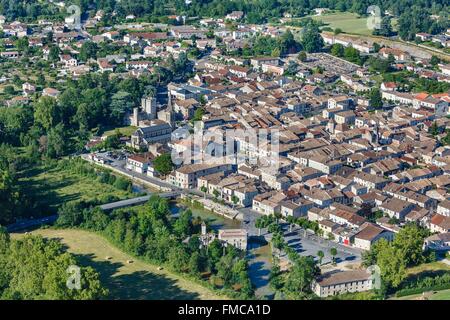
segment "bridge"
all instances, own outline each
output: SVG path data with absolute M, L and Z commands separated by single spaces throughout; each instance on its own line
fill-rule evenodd
M 123 200 L 106 204 L 100 206 L 101 209 L 105 211 L 109 211 L 122 208 L 144 204 L 148 201 L 153 194 L 143 196 L 131 199 Z M 179 196 L 180 196 L 181 192 L 168 192 L 166 193 L 161 193 L 157 194 L 159 197 L 169 199 L 173 199 Z

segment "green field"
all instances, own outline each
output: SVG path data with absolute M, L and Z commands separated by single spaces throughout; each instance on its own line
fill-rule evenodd
M 120 190 L 111 185 L 97 181 L 97 180 L 71 172 L 67 170 L 60 169 L 55 165 L 46 166 L 42 165 L 25 171 L 20 174 L 19 183 L 27 195 L 30 195 L 37 205 L 37 211 L 49 210 L 54 211 L 60 204 L 70 201 L 81 200 L 90 201 L 96 199 L 106 199 L 111 196 L 114 196 L 123 199 L 133 197 L 131 192 Z
M 130 136 L 136 131 L 137 127 L 133 126 L 128 126 L 124 127 L 121 127 L 106 131 L 103 134 L 103 136 L 108 136 L 116 134 L 117 130 L 118 131 L 124 136 Z
M 82 264 L 91 266 L 99 272 L 103 285 L 109 289 L 111 299 L 167 300 L 196 299 L 208 300 L 225 298 L 217 295 L 210 290 L 198 284 L 182 278 L 165 270 L 158 270 L 158 267 L 135 259 L 119 250 L 102 237 L 92 232 L 70 229 L 59 230 L 49 229 L 40 229 L 32 232 L 34 234 L 39 234 L 47 238 L 57 238 L 66 246 L 68 251 L 77 256 Z M 16 238 L 23 236 L 22 234 L 12 234 Z
M 332 13 L 324 14 L 320 16 L 310 16 L 315 20 L 320 20 L 333 29 L 340 28 L 343 32 L 350 33 L 368 35 L 372 35 L 372 30 L 367 29 L 367 19 L 364 17 L 359 17 L 357 14 L 345 12 L 341 12 L 337 13 Z
M 317 15 L 309 16 L 311 18 L 318 21 L 322 21 L 325 25 L 334 29 L 339 28 L 345 33 L 365 35 L 371 35 L 372 31 L 367 28 L 367 17 L 362 17 L 354 13 L 346 12 L 334 12 L 332 13 L 326 13 L 322 15 L 318 16 Z M 392 23 L 395 30 L 396 19 L 392 19 Z
M 447 264 L 442 262 L 430 262 L 432 263 L 427 263 L 416 266 L 408 269 L 407 272 L 410 275 L 416 275 L 420 273 L 429 272 L 440 272 L 438 271 L 450 272 L 450 265 Z
M 450 288 L 449 290 L 445 290 L 434 292 L 436 293 L 430 292 L 423 294 L 425 295 L 420 294 L 416 294 L 408 296 L 406 296 L 398 298 L 394 298 L 394 300 L 418 300 L 422 297 L 424 296 L 425 297 L 429 300 L 450 300 Z

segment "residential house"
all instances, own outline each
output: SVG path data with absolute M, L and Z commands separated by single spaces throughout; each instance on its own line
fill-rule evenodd
M 351 271 L 334 271 L 328 272 L 318 277 L 312 284 L 312 289 L 315 294 L 321 298 L 347 293 L 361 292 L 368 291 L 373 289 L 373 280 L 371 274 L 365 270 L 353 270 Z

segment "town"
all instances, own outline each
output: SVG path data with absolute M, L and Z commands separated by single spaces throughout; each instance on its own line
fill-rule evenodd
M 120 196 L 102 199 L 70 209 L 69 200 L 61 200 L 51 221 L 60 226 L 85 227 L 101 222 L 74 216 L 84 211 L 112 217 L 128 217 L 128 223 L 145 227 L 139 210 L 154 210 L 156 217 L 175 201 L 195 213 L 195 209 L 225 222 L 214 228 L 206 218 L 188 217 L 185 210 L 168 220 L 158 217 L 179 240 L 177 244 L 206 259 L 194 276 L 229 290 L 232 297 L 281 299 L 402 297 L 415 294 L 425 300 L 429 291 L 450 290 L 450 53 L 450 24 L 435 33 L 417 32 L 410 42 L 360 36 L 321 26 L 317 21 L 308 17 L 296 24 L 288 13 L 276 23 L 248 23 L 247 12 L 233 10 L 222 17 L 194 18 L 182 15 L 169 15 L 164 22 L 145 22 L 129 12 L 118 24 L 107 24 L 111 13 L 93 9 L 79 19 L 68 16 L 62 22 L 44 18 L 32 23 L 0 15 L 0 81 L 2 106 L 0 116 L 0 142 L 21 148 L 16 152 L 66 164 L 53 166 L 68 176 L 71 169 L 121 190 Z M 406 283 L 412 269 L 427 264 L 444 268 L 426 285 L 419 281 Z M 169 258 L 150 257 L 149 262 L 159 261 L 159 271 L 178 256 L 174 271 L 182 274 L 191 267 L 191 261 L 180 262 L 184 253 L 169 253 Z M 0 221 L 14 230 L 30 226 L 35 217 L 44 225 L 45 214 L 13 219 L 15 209 L 10 210 L 12 216 Z M 147 256 L 145 249 L 134 250 L 132 256 Z M 328 9 L 316 9 L 315 16 L 326 16 Z M 26 163 L 17 166 L 18 178 Z M 156 230 L 154 219 L 146 228 Z M 217 252 L 217 261 L 207 252 Z M 261 256 L 262 248 L 271 252 Z M 16 190 L 11 186 L 11 201 Z M 9 161 L 5 145 L 5 162 Z M 112 175 L 116 182 L 107 182 Z

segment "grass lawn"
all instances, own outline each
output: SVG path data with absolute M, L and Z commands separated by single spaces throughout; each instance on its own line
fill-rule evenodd
M 133 197 L 131 192 L 120 190 L 108 184 L 102 183 L 89 177 L 82 176 L 63 169 L 59 169 L 55 166 L 39 166 L 21 173 L 21 177 L 18 182 L 25 188 L 27 194 L 31 195 L 32 199 L 37 203 L 37 210 L 41 212 L 45 210 L 55 211 L 58 206 L 65 202 L 79 200 L 83 200 L 87 201 L 97 199 L 105 198 L 109 196 L 115 196 L 122 199 Z
M 339 28 L 344 32 L 349 33 L 359 34 L 366 35 L 372 35 L 372 30 L 367 29 L 367 19 L 364 17 L 359 17 L 356 13 L 342 12 L 324 14 L 320 16 L 310 16 L 315 20 L 320 20 L 324 22 L 328 26 L 334 29 Z
M 225 299 L 217 295 L 210 290 L 198 284 L 182 278 L 165 270 L 158 270 L 156 266 L 137 260 L 119 250 L 102 237 L 94 233 L 82 230 L 68 229 L 59 230 L 51 229 L 40 229 L 32 232 L 34 234 L 39 234 L 47 238 L 54 238 L 59 239 L 66 246 L 68 251 L 78 256 L 83 265 L 90 265 L 100 273 L 102 282 L 110 290 L 110 299 L 136 299 L 157 300 L 170 299 L 174 300 L 181 299 Z M 23 234 L 15 234 L 12 236 L 16 238 L 24 236 Z M 128 260 L 133 260 L 133 263 L 127 263 Z M 110 256 L 110 260 L 105 258 Z
M 422 264 L 421 265 L 414 267 L 408 269 L 407 272 L 410 277 L 415 277 L 420 274 L 422 276 L 431 276 L 448 272 L 450 272 L 450 267 L 448 264 L 441 262 L 434 262 L 430 263 Z M 448 290 L 437 291 L 436 293 L 428 292 L 424 295 L 430 300 L 450 300 L 450 289 Z M 420 298 L 423 294 L 415 294 L 401 297 L 394 297 L 391 299 L 398 300 L 414 300 Z
M 450 272 L 450 266 L 445 263 L 441 262 L 434 262 L 430 263 L 422 264 L 421 265 L 414 267 L 408 269 L 407 272 L 409 275 L 413 275 L 425 272 L 433 272 L 433 271 L 437 272 L 441 271 L 446 272 Z
M 430 293 L 425 293 L 425 295 L 428 299 L 429 300 L 450 300 L 450 289 L 446 290 L 438 291 L 436 293 L 428 292 Z M 413 294 L 415 295 L 411 295 L 397 298 L 393 298 L 393 300 L 416 300 L 423 296 L 421 295 L 423 294 Z
M 108 136 L 112 135 L 116 133 L 116 130 L 119 130 L 120 133 L 125 136 L 130 136 L 136 131 L 137 127 L 133 126 L 125 126 L 127 127 L 122 127 L 113 129 L 108 131 L 103 132 L 103 136 Z

